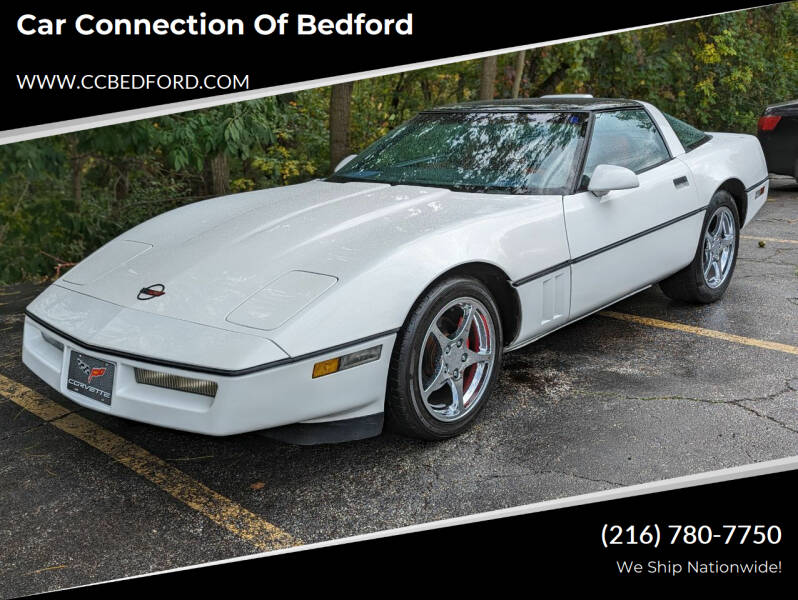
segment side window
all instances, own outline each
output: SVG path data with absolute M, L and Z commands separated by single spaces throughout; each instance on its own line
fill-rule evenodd
M 677 137 L 682 144 L 685 150 L 688 151 L 696 147 L 710 138 L 707 134 L 684 122 L 669 115 L 663 113 Z
M 669 160 L 670 156 L 663 140 L 656 127 L 644 109 L 634 109 L 599 113 L 595 115 L 594 127 L 580 186 L 585 189 L 595 168 L 601 164 L 607 164 L 625 167 L 637 173 Z

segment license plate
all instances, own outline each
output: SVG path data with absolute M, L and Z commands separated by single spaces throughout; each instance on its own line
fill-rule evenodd
M 111 404 L 115 367 L 115 363 L 107 361 L 73 351 L 70 354 L 67 382 L 67 389 L 108 405 Z

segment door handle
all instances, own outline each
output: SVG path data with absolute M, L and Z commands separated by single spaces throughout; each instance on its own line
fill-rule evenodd
M 673 179 L 673 183 L 674 185 L 677 189 L 683 187 L 689 186 L 690 185 L 687 177 L 686 176 L 683 176 Z

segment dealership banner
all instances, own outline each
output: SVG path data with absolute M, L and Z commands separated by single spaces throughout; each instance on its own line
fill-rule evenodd
M 719 0 L 715 2 L 649 4 L 642 11 L 640 2 L 543 7 L 493 10 L 481 5 L 465 9 L 449 4 L 437 6 L 424 3 L 304 6 L 300 3 L 268 4 L 261 9 L 243 5 L 165 4 L 152 8 L 91 2 L 71 5 L 7 4 L 0 10 L 7 58 L 0 67 L 0 87 L 4 109 L 0 118 L 0 141 L 10 141 L 64 128 L 24 129 L 42 125 L 85 119 L 74 127 L 91 123 L 86 118 L 194 100 L 214 98 L 230 101 L 256 97 L 277 86 L 318 85 L 321 80 L 411 68 L 433 61 L 453 61 L 469 56 L 647 26 L 749 7 L 757 3 Z
M 154 593 L 167 587 L 194 591 L 223 584 L 257 590 L 267 581 L 279 591 L 300 590 L 304 593 L 372 594 L 377 586 L 389 585 L 393 593 L 415 594 L 421 585 L 427 592 L 463 591 L 479 582 L 501 596 L 550 584 L 569 594 L 594 587 L 621 592 L 632 589 L 643 593 L 657 589 L 712 590 L 716 593 L 745 589 L 760 593 L 775 591 L 796 581 L 796 517 L 789 489 L 795 486 L 798 461 L 789 460 L 629 488 L 619 493 L 602 493 L 435 523 L 288 551 L 204 565 L 71 590 L 73 594 L 100 597 L 117 593 Z M 444 573 L 470 571 L 469 577 L 451 579 Z M 312 573 L 313 577 L 299 577 L 299 573 Z

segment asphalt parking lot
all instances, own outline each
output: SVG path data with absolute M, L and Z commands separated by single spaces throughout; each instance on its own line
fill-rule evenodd
M 23 309 L 44 286 L 27 284 L 0 288 L 0 594 L 9 597 L 313 542 L 772 459 L 798 454 L 798 185 L 791 180 L 777 180 L 760 215 L 744 231 L 734 280 L 721 303 L 698 307 L 672 302 L 654 287 L 506 357 L 502 382 L 478 423 L 463 437 L 439 443 L 422 443 L 389 434 L 359 442 L 311 447 L 288 446 L 253 434 L 215 439 L 121 420 L 83 409 L 52 391 L 20 363 Z

